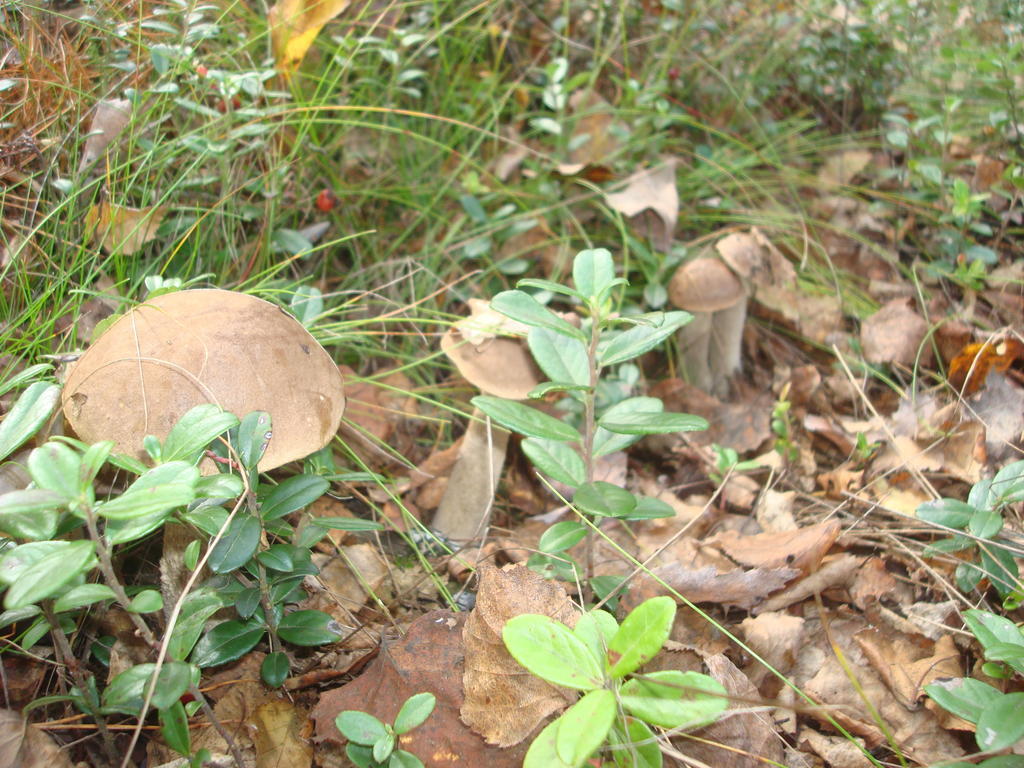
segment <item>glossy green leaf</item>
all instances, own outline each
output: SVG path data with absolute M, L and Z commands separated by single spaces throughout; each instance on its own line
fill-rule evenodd
M 6 393 L 18 388 L 25 384 L 29 383 L 33 380 L 48 373 L 53 370 L 53 366 L 49 364 L 35 364 L 9 376 L 0 381 L 0 396 L 6 395 Z
M 36 381 L 25 389 L 0 423 L 0 460 L 5 459 L 37 432 L 50 417 L 58 405 L 60 398 L 60 387 L 54 384 Z
M 182 604 L 182 608 L 168 644 L 168 658 L 179 660 L 185 659 L 193 649 L 209 619 L 226 604 L 224 596 L 209 586 L 201 586 L 188 594 Z
M 979 747 L 984 750 L 997 751 L 1011 747 L 1024 737 L 1024 692 L 1016 692 L 1003 695 L 983 711 L 977 723 L 976 738 Z
M 27 569 L 49 555 L 64 551 L 69 542 L 61 540 L 49 541 L 31 542 L 19 545 L 13 548 L 6 548 L 0 556 L 0 584 L 12 585 L 19 580 Z
M 72 542 L 51 542 L 65 545 L 51 552 L 21 571 L 16 582 L 10 586 L 4 597 L 4 607 L 8 610 L 13 610 L 33 604 L 56 594 L 67 584 L 96 565 L 95 546 L 92 541 L 81 540 Z
M 183 461 L 166 462 L 150 470 L 134 481 L 120 496 L 97 505 L 96 510 L 99 515 L 111 520 L 128 520 L 158 514 L 190 503 L 195 497 L 195 486 L 199 478 L 199 470 Z
M 258 547 L 262 529 L 258 520 L 250 514 L 239 513 L 231 522 L 220 541 L 215 545 L 208 560 L 208 565 L 214 573 L 227 573 L 240 567 L 252 558 Z
M 150 613 L 160 611 L 163 607 L 163 601 L 160 591 L 153 589 L 148 589 L 139 593 L 132 599 L 128 608 L 129 611 L 139 613 Z
M 122 544 L 137 540 L 161 528 L 171 515 L 174 509 L 168 508 L 137 517 L 119 520 L 109 520 L 104 531 L 105 538 L 109 544 Z
M 641 678 L 631 678 L 622 686 L 620 698 L 622 705 L 628 712 L 650 724 L 666 728 L 696 728 L 712 723 L 728 706 L 727 690 L 710 676 L 690 671 L 666 670 L 645 675 Z
M 636 413 L 626 418 L 616 417 L 612 419 L 603 416 L 599 421 L 599 425 L 607 430 L 618 434 L 641 435 L 669 433 L 704 430 L 708 428 L 708 422 L 701 417 L 689 414 L 675 413 Z
M 394 721 L 394 731 L 399 735 L 407 733 L 425 722 L 435 708 L 436 698 L 431 692 L 422 692 L 410 696 L 402 706 Z
M 503 627 L 502 638 L 509 653 L 523 666 L 535 675 L 551 683 L 579 690 L 590 690 L 601 687 L 604 681 L 603 669 L 580 639 L 576 637 L 568 627 L 546 616 L 531 614 L 523 614 L 510 619 Z
M 976 512 L 975 508 L 963 502 L 953 499 L 941 499 L 923 503 L 918 506 L 916 512 L 918 519 L 955 529 L 962 530 L 966 527 Z
M 999 690 L 984 682 L 971 678 L 952 678 L 930 683 L 924 687 L 925 692 L 937 703 L 946 710 L 963 719 L 976 724 L 985 709 L 1003 695 Z
M 374 744 L 372 748 L 373 758 L 379 765 L 387 762 L 394 749 L 395 743 L 395 734 L 389 730 L 385 735 Z
M 527 336 L 527 342 L 534 359 L 540 368 L 553 382 L 566 383 L 590 387 L 590 372 L 586 345 L 581 340 L 568 338 L 546 328 L 531 328 Z
M 113 590 L 105 584 L 93 583 L 85 583 L 70 589 L 54 601 L 53 608 L 56 613 L 76 610 L 105 600 L 109 600 L 115 597 Z
M 35 540 L 52 539 L 56 533 L 60 509 L 67 499 L 63 494 L 54 491 L 42 489 L 29 489 L 8 492 L 0 496 L 0 533 L 16 538 Z
M 606 418 L 613 422 L 620 421 L 629 421 L 634 414 L 649 413 L 663 413 L 664 407 L 661 399 L 650 397 L 631 397 L 617 403 L 609 408 L 602 414 L 602 418 Z M 622 450 L 641 439 L 643 435 L 626 435 L 613 433 L 599 425 L 595 431 L 593 448 L 595 457 L 604 456 Z
M 152 705 L 159 710 L 166 709 L 178 701 L 188 690 L 191 682 L 198 682 L 199 676 L 199 670 L 193 665 L 180 661 L 171 660 L 164 663 L 159 672 L 156 686 L 153 693 Z
M 272 688 L 277 688 L 281 686 L 287 678 L 290 671 L 290 662 L 286 653 L 280 651 L 276 651 L 266 655 L 261 665 L 261 677 L 266 684 Z
M 330 483 L 324 478 L 318 475 L 300 474 L 287 479 L 272 489 L 261 501 L 260 514 L 264 521 L 274 520 L 307 506 L 320 497 L 329 489 Z
M 82 455 L 79 479 L 79 494 L 85 493 L 92 484 L 96 477 L 108 460 L 115 446 L 114 442 L 108 440 L 95 443 L 87 448 Z
M 583 540 L 588 530 L 587 526 L 577 521 L 563 521 L 550 526 L 541 536 L 537 547 L 542 553 L 555 554 L 568 550 Z
M 609 289 L 615 279 L 615 271 L 611 253 L 607 249 L 600 248 L 585 250 L 578 252 L 573 261 L 573 280 L 576 290 L 586 298 L 596 298 Z
M 625 518 L 631 520 L 665 518 L 673 517 L 676 511 L 667 503 L 656 498 L 648 496 L 635 495 L 636 505 L 631 513 Z
M 530 295 L 520 290 L 512 290 L 499 293 L 491 300 L 491 308 L 531 327 L 540 327 L 547 328 L 565 337 L 585 342 L 586 338 L 582 331 L 549 310 Z
M 27 462 L 27 468 L 35 484 L 40 488 L 60 494 L 69 500 L 77 497 L 80 492 L 81 457 L 79 453 L 63 443 L 52 440 L 30 452 Z
M 398 749 L 393 752 L 387 764 L 387 768 L 424 768 L 424 764 L 413 754 L 404 750 Z
M 579 768 L 562 760 L 559 756 L 557 750 L 557 736 L 562 722 L 561 718 L 557 718 L 542 729 L 531 744 L 524 759 L 522 768 Z
M 517 282 L 517 288 L 535 288 L 540 290 L 573 297 L 580 299 L 584 298 L 579 292 L 565 285 L 550 280 L 535 278 L 524 278 Z
M 163 444 L 162 462 L 181 461 L 191 464 L 197 463 L 206 447 L 216 438 L 239 424 L 238 417 L 211 403 L 204 403 L 194 407 L 184 414 L 172 428 Z
M 530 400 L 545 399 L 550 393 L 563 392 L 573 392 L 584 393 L 589 390 L 589 387 L 562 382 L 548 381 L 540 384 L 531 389 L 527 396 Z
M 387 732 L 383 723 L 375 717 L 365 712 L 357 710 L 344 710 L 336 717 L 335 724 L 341 734 L 350 741 L 365 746 L 371 746 L 385 736 Z
M 102 712 L 106 714 L 118 713 L 137 716 L 141 712 L 146 686 L 149 682 L 156 668 L 156 664 L 150 663 L 135 665 L 126 669 L 115 677 L 105 688 L 102 695 Z
M 314 525 L 329 529 L 342 530 L 354 532 L 376 531 L 384 530 L 384 526 L 380 523 L 376 521 L 357 518 L 335 517 L 318 517 L 308 520 L 308 525 Z
M 244 623 L 239 621 L 230 620 L 218 624 L 200 638 L 196 644 L 191 657 L 191 662 L 201 668 L 219 665 L 238 659 L 253 648 L 264 635 L 266 628 L 258 622 L 252 621 Z
M 603 481 L 596 481 L 582 485 L 578 488 L 572 499 L 573 506 L 585 513 L 598 516 L 624 518 L 629 516 L 634 510 L 636 506 L 636 497 L 632 494 L 619 486 Z
M 610 664 L 610 674 L 621 679 L 652 659 L 661 649 L 669 635 L 676 612 L 676 605 L 672 598 L 665 596 L 659 596 L 647 600 L 631 611 L 621 624 L 615 636 L 609 644 L 608 656 Z
M 181 701 L 177 701 L 168 707 L 159 711 L 160 732 L 167 746 L 185 757 L 191 756 L 191 741 L 187 714 Z
M 659 768 L 663 765 L 662 757 L 657 738 L 648 726 L 640 720 L 633 718 L 627 718 L 626 734 L 619 733 L 616 741 L 612 746 L 611 755 L 615 768 Z M 613 734 L 617 732 L 619 728 L 613 728 Z
M 263 456 L 273 436 L 271 415 L 264 411 L 254 411 L 245 415 L 234 433 L 233 443 L 243 466 L 248 470 L 255 469 Z
M 243 492 L 244 486 L 240 476 L 227 474 L 217 474 L 200 477 L 195 486 L 196 498 L 235 499 Z
M 284 616 L 277 626 L 278 635 L 287 642 L 302 646 L 312 646 L 335 642 L 340 639 L 342 632 L 340 627 L 334 619 L 327 613 L 316 610 L 298 610 Z
M 617 714 L 616 697 L 610 690 L 602 688 L 587 693 L 560 716 L 561 723 L 556 733 L 556 752 L 561 760 L 572 766 L 581 766 L 605 741 Z
M 288 545 L 278 543 L 263 551 L 257 553 L 256 560 L 269 569 L 281 572 L 291 572 L 294 568 L 294 564 L 292 558 L 292 548 Z
M 473 405 L 500 425 L 526 436 L 551 440 L 580 442 L 583 438 L 574 427 L 534 408 L 512 401 L 490 396 L 477 396 L 470 401 Z
M 996 473 L 991 482 L 991 491 L 996 494 L 1000 505 L 1011 504 L 1024 501 L 1024 459 L 1006 465 Z
M 1010 620 L 987 611 L 971 609 L 963 612 L 963 617 L 968 627 L 979 641 L 984 648 L 999 643 L 1024 644 L 1024 637 L 1021 630 Z
M 622 332 L 601 348 L 598 355 L 601 366 L 610 366 L 633 359 L 657 347 L 676 332 L 680 328 L 693 318 L 688 312 L 671 311 L 650 313 L 636 318 L 646 320 L 649 324 L 638 324 Z
M 988 539 L 993 537 L 1003 528 L 1003 519 L 999 509 L 983 509 L 977 511 L 972 515 L 968 525 L 968 532 L 977 537 Z
M 572 488 L 576 488 L 585 482 L 586 469 L 582 459 L 577 452 L 563 441 L 529 437 L 522 441 L 521 446 L 524 453 L 538 470 L 552 479 Z

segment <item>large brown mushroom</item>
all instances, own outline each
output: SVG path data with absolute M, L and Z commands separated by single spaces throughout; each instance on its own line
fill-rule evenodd
M 741 341 L 746 312 L 747 297 L 743 283 L 719 258 L 703 256 L 681 265 L 671 279 L 668 290 L 670 300 L 673 305 L 692 313 L 695 318 L 680 331 L 680 344 L 685 366 L 695 385 L 720 397 L 728 393 L 729 378 L 741 368 Z
M 181 416 L 195 405 L 212 402 L 240 417 L 255 409 L 271 413 L 273 436 L 258 467 L 262 472 L 308 455 L 327 445 L 338 429 L 345 404 L 341 374 L 330 356 L 298 321 L 274 304 L 243 293 L 203 288 L 160 295 L 137 306 L 116 321 L 75 364 L 68 375 L 63 394 L 63 411 L 74 432 L 84 441 L 114 440 L 117 451 L 143 457 L 142 440 L 148 433 L 163 439 Z
M 526 399 L 530 391 L 540 383 L 541 377 L 522 339 L 496 335 L 514 330 L 509 319 L 490 310 L 487 302 L 470 299 L 471 316 L 453 326 L 441 339 L 441 348 L 466 380 L 483 394 L 515 400 Z M 457 460 L 432 524 L 435 530 L 453 540 L 462 542 L 474 540 L 483 535 L 488 524 L 495 491 L 504 463 L 509 435 L 507 431 L 492 424 L 475 408 L 466 430 Z

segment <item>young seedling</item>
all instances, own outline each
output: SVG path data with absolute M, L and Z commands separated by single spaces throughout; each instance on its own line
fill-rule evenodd
M 508 651 L 526 670 L 550 683 L 584 692 L 581 698 L 541 731 L 529 748 L 522 768 L 579 768 L 598 752 L 618 768 L 660 768 L 663 759 L 652 726 L 669 729 L 701 727 L 714 721 L 728 706 L 725 687 L 705 674 L 672 670 L 633 675 L 638 668 L 656 656 L 669 636 L 677 608 L 670 597 L 654 597 L 637 606 L 619 626 L 611 613 L 595 609 L 581 616 L 573 629 L 547 616 L 530 614 L 519 615 L 507 622 L 501 635 Z
M 525 436 L 521 449 L 543 475 L 572 489 L 572 506 L 589 521 L 565 521 L 550 529 L 541 540 L 541 555 L 531 562 L 531 567 L 559 569 L 567 564 L 575 570 L 575 563 L 562 553 L 587 538 L 586 575 L 588 582 L 593 575 L 593 539 L 589 522 L 605 516 L 628 520 L 672 516 L 673 509 L 658 499 L 632 493 L 612 483 L 594 478 L 598 458 L 626 448 L 646 435 L 705 429 L 708 422 L 697 416 L 666 412 L 658 398 L 636 396 L 609 403 L 602 400 L 599 386 L 603 369 L 627 362 L 657 347 L 691 319 L 687 312 L 677 311 L 621 316 L 615 311 L 614 292 L 627 281 L 616 277 L 611 254 L 605 248 L 578 252 L 573 264 L 574 287 L 539 279 L 520 280 L 518 289 L 500 293 L 491 301 L 491 307 L 528 327 L 527 342 L 538 367 L 551 380 L 536 387 L 530 396 L 537 399 L 553 393 L 563 393 L 579 416 L 575 425 L 521 403 L 492 396 L 476 396 L 471 403 L 495 422 Z M 554 313 L 521 288 L 537 289 L 565 297 L 584 318 L 580 328 Z
M 390 725 L 367 713 L 357 710 L 344 710 L 335 718 L 335 726 L 350 742 L 345 749 L 350 760 L 361 768 L 423 768 L 423 763 L 414 755 L 407 751 L 395 748 L 399 737 L 424 723 L 435 707 L 436 699 L 432 693 L 425 692 L 414 695 L 407 699 L 396 716 L 394 724 Z

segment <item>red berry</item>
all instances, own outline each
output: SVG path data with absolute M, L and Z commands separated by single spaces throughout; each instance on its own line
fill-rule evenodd
M 328 212 L 332 210 L 339 201 L 333 191 L 325 188 L 317 195 L 315 202 L 316 208 L 322 212 Z
M 196 74 L 200 77 L 206 77 L 208 73 L 208 68 L 202 64 L 198 64 L 195 69 Z

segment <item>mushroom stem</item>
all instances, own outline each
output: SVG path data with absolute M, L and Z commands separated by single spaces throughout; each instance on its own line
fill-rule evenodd
M 679 331 L 679 343 L 685 369 L 687 376 L 691 383 L 702 390 L 707 391 L 711 388 L 712 374 L 709 365 L 708 354 L 712 333 L 712 312 L 694 312 L 692 320 Z
M 717 397 L 722 398 L 728 395 L 729 379 L 741 369 L 741 348 L 743 328 L 746 316 L 746 302 L 742 301 L 732 306 L 715 312 L 710 320 L 710 345 L 708 357 L 710 372 L 710 391 Z
M 479 410 L 475 409 L 466 430 L 456 463 L 452 471 L 444 494 L 432 523 L 434 529 L 453 541 L 466 542 L 482 537 L 488 525 L 496 488 L 504 464 L 509 432 L 494 426 Z

